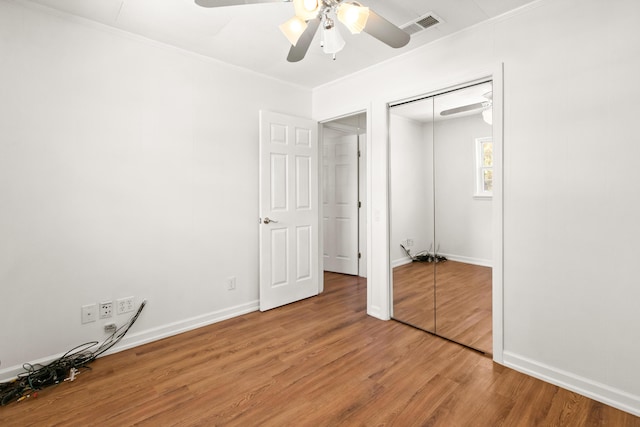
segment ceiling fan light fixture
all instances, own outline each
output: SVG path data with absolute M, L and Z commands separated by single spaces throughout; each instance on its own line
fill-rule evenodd
M 322 2 L 319 0 L 293 0 L 294 5 L 294 9 L 296 16 L 306 21 L 316 18 L 321 8 Z
M 369 8 L 350 3 L 341 3 L 337 9 L 337 18 L 350 30 L 352 34 L 358 34 L 362 32 L 366 25 L 369 15 Z
M 322 45 L 324 53 L 331 54 L 335 55 L 335 54 L 343 49 L 346 43 L 339 32 L 337 27 L 333 26 L 329 28 L 323 28 L 322 33 Z
M 492 108 L 488 108 L 482 111 L 482 115 L 483 119 L 487 124 L 492 125 Z
M 294 17 L 288 20 L 284 23 L 279 26 L 280 29 L 292 45 L 295 46 L 304 32 L 308 26 L 307 22 L 298 16 L 294 16 Z

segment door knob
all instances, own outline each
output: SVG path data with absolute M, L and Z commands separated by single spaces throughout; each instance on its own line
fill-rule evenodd
M 278 221 L 270 219 L 269 217 L 265 217 L 263 221 L 264 224 L 274 223 L 278 223 Z

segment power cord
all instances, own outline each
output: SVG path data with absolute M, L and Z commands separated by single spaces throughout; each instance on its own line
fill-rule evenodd
M 399 244 L 407 256 L 414 262 L 428 262 L 426 263 L 437 262 L 435 263 L 447 261 L 447 258 L 443 256 L 436 253 L 430 253 L 431 245 L 429 250 L 416 253 L 415 255 L 411 254 L 410 249 L 407 249 L 403 244 Z
M 75 347 L 56 360 L 46 365 L 24 363 L 23 367 L 25 372 L 18 374 L 17 378 L 8 382 L 0 383 L 0 406 L 6 405 L 13 401 L 18 402 L 30 397 L 37 397 L 38 391 L 65 381 L 74 381 L 76 376 L 80 373 L 80 369 L 90 369 L 87 365 L 119 342 L 125 335 L 136 321 L 146 304 L 146 299 L 140 305 L 135 314 L 123 325 L 115 331 L 101 344 L 95 350 L 91 349 L 100 343 L 96 341 L 88 342 Z

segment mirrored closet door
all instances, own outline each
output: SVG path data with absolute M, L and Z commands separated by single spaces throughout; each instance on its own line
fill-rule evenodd
M 492 92 L 491 81 L 478 84 L 390 107 L 390 253 L 392 270 L 393 318 L 416 327 L 487 353 L 492 351 L 491 275 L 492 238 Z

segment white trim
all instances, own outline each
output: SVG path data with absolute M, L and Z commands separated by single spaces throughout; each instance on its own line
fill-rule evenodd
M 504 200 L 503 196 L 504 168 L 503 162 L 504 156 L 504 127 L 503 120 L 504 114 L 503 99 L 504 64 L 500 63 L 493 69 L 492 76 L 493 101 L 492 105 L 493 111 L 493 161 L 494 161 L 492 210 L 493 224 L 492 230 L 493 234 L 492 303 L 492 316 L 493 360 L 497 363 L 503 363 L 504 341 L 504 272 L 503 268 L 504 256 Z
M 391 320 L 391 314 L 388 303 L 384 308 L 380 305 L 374 303 L 374 294 L 376 290 L 374 286 L 373 259 L 373 230 L 375 226 L 374 222 L 379 223 L 376 219 L 374 212 L 373 181 L 373 144 L 374 138 L 373 125 L 374 117 L 373 104 L 369 103 L 367 107 L 367 144 L 368 144 L 366 153 L 367 159 L 367 314 L 381 320 Z M 384 295 L 380 299 L 381 305 L 388 301 L 389 294 L 386 294 L 386 301 Z M 388 205 L 388 192 L 384 193 Z M 389 127 L 388 121 L 385 125 L 388 131 Z M 389 258 L 388 252 L 385 260 L 388 262 Z M 378 292 L 384 290 L 377 287 Z
M 412 263 L 414 261 L 409 257 L 405 257 L 407 256 L 400 258 L 396 259 L 391 262 L 391 267 L 392 269 L 400 266 Z
M 318 277 L 319 281 L 318 286 L 318 294 L 322 294 L 324 290 L 324 209 L 323 197 L 324 197 L 323 189 L 324 179 L 324 170 L 323 166 L 324 156 L 324 123 L 317 120 L 318 130 L 318 142 L 317 146 L 318 154 L 318 163 L 317 167 L 318 173 L 318 179 L 317 183 L 318 187 L 317 196 L 318 212 L 319 216 L 318 251 L 318 269 L 319 267 Z
M 448 260 L 468 264 L 487 267 L 493 267 L 493 263 L 492 260 L 468 257 L 442 253 L 438 253 L 438 255 L 442 255 Z M 394 268 L 408 264 L 412 263 L 414 261 L 410 258 L 405 256 L 405 257 L 394 259 L 391 263 L 391 267 Z
M 640 397 L 572 373 L 533 360 L 508 351 L 504 351 L 503 356 L 504 365 L 518 371 L 558 386 L 575 392 L 587 397 L 614 407 L 640 417 Z
M 247 303 L 209 313 L 143 331 L 128 334 L 116 345 L 111 349 L 102 355 L 107 355 L 115 353 L 182 333 L 252 312 L 259 310 L 259 301 L 255 300 Z M 19 374 L 25 371 L 21 365 L 16 365 L 4 369 L 0 371 L 0 381 L 3 382 L 14 378 Z M 47 356 L 34 361 L 28 362 L 34 365 L 39 364 L 45 365 L 63 356 L 66 353 L 59 353 L 59 354 Z
M 468 264 L 487 267 L 493 267 L 493 262 L 489 259 L 485 259 L 469 257 L 456 255 L 454 254 L 439 253 L 436 255 L 442 255 L 448 260 Z
M 380 320 L 386 320 L 384 321 L 390 320 L 390 317 L 385 316 L 380 306 L 370 306 L 368 305 L 367 309 L 367 313 L 370 317 L 371 316 Z

